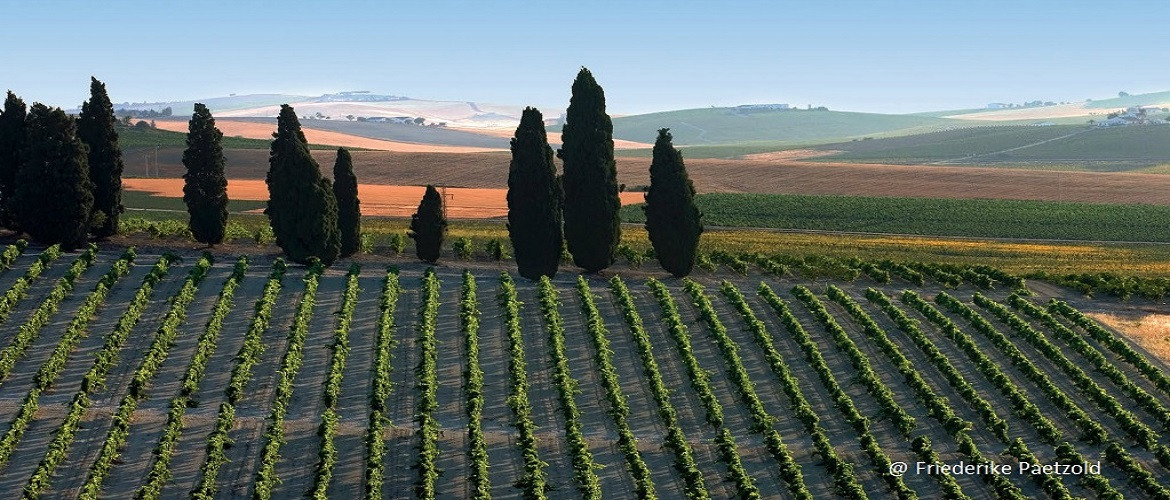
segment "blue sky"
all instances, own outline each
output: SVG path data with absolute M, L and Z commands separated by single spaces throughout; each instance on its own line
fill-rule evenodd
M 183 100 L 245 93 L 296 93 L 313 95 L 341 90 L 366 90 L 420 98 L 553 107 L 567 105 L 570 84 L 579 66 L 588 66 L 606 89 L 610 112 L 622 114 L 757 102 L 825 105 L 833 109 L 882 112 L 907 112 L 984 106 L 987 102 L 1068 101 L 1170 89 L 1170 7 L 1163 1 L 927 1 L 707 2 L 683 1 L 597 2 L 436 1 L 432 2 L 236 2 L 22 1 L 0 0 L 0 89 L 10 88 L 26 99 L 72 108 L 86 98 L 91 73 L 106 82 L 114 102 Z

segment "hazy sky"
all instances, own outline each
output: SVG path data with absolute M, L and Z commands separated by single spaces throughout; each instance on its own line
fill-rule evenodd
M 297 93 L 311 95 L 344 90 L 363 90 L 437 100 L 465 100 L 516 105 L 567 106 L 571 81 L 580 65 L 588 66 L 606 90 L 610 112 L 623 114 L 685 108 L 769 102 L 822 105 L 841 110 L 907 112 L 984 106 L 987 102 L 1068 101 L 1170 89 L 1170 7 L 1165 1 L 995 1 L 991 0 L 746 2 L 642 1 L 515 2 L 511 1 L 329 2 L 12 1 L 0 0 L 0 90 L 10 88 L 27 100 L 74 108 L 86 98 L 91 73 L 106 82 L 114 102 L 183 100 L 246 93 Z

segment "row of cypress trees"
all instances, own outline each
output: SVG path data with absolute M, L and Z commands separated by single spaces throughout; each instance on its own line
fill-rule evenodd
M 12 92 L 8 92 L 0 118 L 0 225 L 26 233 L 36 241 L 47 244 L 59 243 L 63 248 L 72 249 L 84 244 L 90 235 L 100 239 L 117 234 L 120 215 L 124 209 L 121 203 L 121 177 L 123 166 L 113 107 L 103 83 L 91 77 L 90 99 L 84 102 L 77 118 L 67 115 L 63 110 L 36 103 L 30 108 Z
M 325 264 L 356 253 L 360 245 L 360 202 L 357 195 L 357 179 L 353 171 L 352 158 L 348 150 L 339 147 L 334 168 L 334 181 L 323 178 L 318 165 L 309 153 L 308 146 L 292 107 L 284 105 L 271 148 L 270 169 L 267 176 L 270 198 L 267 213 L 278 243 L 292 261 L 306 263 L 315 258 Z M 228 210 L 227 182 L 221 132 L 215 125 L 214 117 L 204 104 L 195 103 L 182 161 L 186 167 L 184 190 L 184 198 L 189 214 L 189 227 L 196 240 L 211 245 L 220 243 L 225 239 Z
M 311 154 L 294 109 L 287 105 L 282 105 L 270 153 L 270 167 L 266 177 L 270 197 L 265 212 L 272 228 L 278 245 L 291 260 L 302 263 L 318 261 L 327 266 L 338 258 L 355 254 L 360 246 L 360 203 L 357 196 L 357 180 L 353 171 L 351 154 L 343 148 L 339 148 L 334 168 L 334 182 L 323 177 L 318 164 Z
M 562 133 L 562 147 L 555 155 L 563 161 L 564 175 L 558 176 L 541 113 L 535 108 L 526 108 L 511 144 L 512 159 L 508 179 L 508 228 L 519 273 L 529 279 L 555 275 L 565 247 L 576 265 L 588 272 L 598 272 L 613 264 L 621 236 L 620 201 L 612 134 L 612 122 L 605 110 L 604 91 L 587 68 L 582 68 L 572 86 L 572 95 Z M 694 203 L 695 190 L 687 174 L 681 153 L 673 147 L 669 129 L 661 129 L 655 144 L 650 172 L 651 183 L 645 199 L 646 225 L 656 257 L 663 269 L 678 277 L 689 275 L 694 266 L 700 234 L 703 229 L 700 212 Z

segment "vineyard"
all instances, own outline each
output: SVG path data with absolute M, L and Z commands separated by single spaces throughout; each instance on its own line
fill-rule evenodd
M 523 280 L 501 261 L 466 261 L 431 267 L 402 258 L 366 257 L 327 269 L 291 265 L 267 255 L 162 254 L 114 247 L 69 252 L 17 243 L 0 249 L 0 486 L 26 498 L 747 498 L 1170 498 L 1170 369 L 1093 315 L 1125 310 L 1135 302 L 1166 313 L 1136 282 L 1117 293 L 1065 277 L 1066 287 L 1040 286 L 992 267 L 710 252 L 692 279 L 666 279 L 644 267 L 597 277 L 563 272 L 554 279 Z M 1008 463 L 1013 474 L 915 474 L 915 462 L 951 463 Z M 1068 476 L 1040 466 L 1099 462 L 1101 469 Z M 632 264 L 648 256 L 626 247 L 624 258 Z M 897 463 L 912 464 L 905 476 L 887 473 Z

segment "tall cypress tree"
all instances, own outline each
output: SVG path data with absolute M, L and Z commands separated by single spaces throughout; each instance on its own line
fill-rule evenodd
M 19 225 L 36 241 L 47 244 L 60 243 L 64 249 L 73 249 L 85 243 L 89 231 L 93 201 L 93 185 L 89 177 L 86 147 L 77 136 L 77 126 L 74 119 L 58 108 L 51 108 L 36 102 L 27 117 L 25 147 L 21 154 L 22 164 L 17 173 L 15 199 L 18 209 Z
M 25 103 L 12 92 L 8 91 L 3 110 L 0 113 L 0 226 L 16 229 L 15 205 L 13 201 L 15 188 L 15 178 L 21 162 L 20 157 L 21 151 L 24 147 L 26 133 L 25 126 L 27 111 Z
M 227 180 L 225 176 L 225 161 L 221 143 L 222 133 L 215 125 L 215 120 L 205 104 L 195 103 L 186 142 L 188 147 L 183 154 L 183 163 L 186 168 L 184 190 L 184 198 L 189 214 L 189 228 L 197 241 L 211 245 L 221 243 L 225 236 L 228 212 Z
M 344 148 L 339 148 L 333 171 L 333 190 L 338 206 L 338 226 L 340 233 L 340 257 L 347 257 L 357 253 L 360 246 L 361 230 L 361 216 L 357 185 L 358 181 L 354 172 L 351 154 Z
M 568 249 L 576 265 L 589 272 L 596 272 L 606 268 L 614 262 L 616 249 L 620 241 L 620 201 L 617 182 L 611 119 L 605 111 L 604 91 L 586 68 L 582 68 L 572 86 L 572 95 L 562 135 L 562 148 L 557 152 L 564 165 L 563 185 L 564 193 L 564 231 Z
M 562 233 L 562 195 L 553 158 L 553 151 L 548 142 L 542 116 L 539 110 L 529 107 L 523 111 L 521 121 L 511 142 L 512 158 L 509 171 L 507 200 L 508 204 L 508 228 L 520 276 L 535 280 L 543 276 L 554 277 L 558 269 L 563 242 Z
M 653 159 L 650 169 L 650 185 L 643 208 L 646 215 L 646 228 L 657 258 L 662 268 L 676 277 L 686 277 L 693 269 L 700 236 L 702 232 L 701 213 L 694 202 L 695 189 L 686 171 L 681 153 L 673 147 L 669 129 L 660 129 L 653 151 Z
M 123 162 L 115 127 L 116 117 L 104 84 L 91 76 L 91 99 L 84 103 L 78 119 L 78 136 L 89 147 L 88 160 L 90 168 L 90 177 L 94 186 L 93 225 L 92 231 L 99 239 L 117 234 L 120 215 L 124 210 L 121 201 L 121 177 L 123 170 Z
M 283 104 L 278 119 L 278 128 L 271 146 L 270 165 L 266 178 L 270 196 L 265 212 L 269 218 L 277 243 L 292 261 L 308 264 L 315 256 L 323 265 L 329 265 L 338 257 L 340 249 L 340 237 L 337 224 L 338 210 L 331 182 L 321 176 L 319 165 L 310 154 L 307 143 L 293 108 Z
M 410 228 L 407 235 L 415 240 L 416 254 L 420 260 L 433 264 L 437 262 L 440 256 L 441 246 L 447 231 L 448 224 L 443 212 L 443 201 L 440 194 L 433 185 L 428 185 L 416 212 L 412 217 Z

